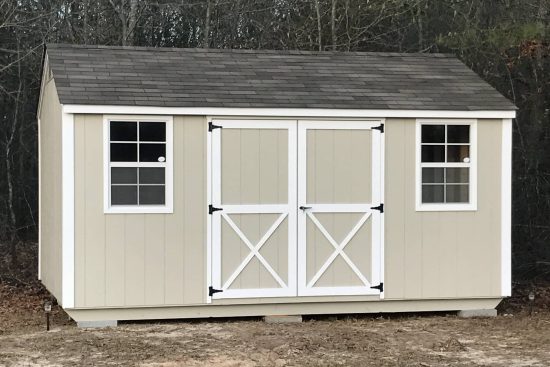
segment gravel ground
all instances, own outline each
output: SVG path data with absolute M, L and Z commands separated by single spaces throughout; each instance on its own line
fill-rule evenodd
M 430 315 L 319 317 L 309 319 L 300 324 L 267 324 L 257 319 L 226 320 L 176 321 L 156 323 L 125 323 L 114 329 L 78 329 L 59 307 L 54 307 L 52 318 L 53 330 L 47 333 L 41 306 L 44 296 L 43 292 L 0 286 L 0 366 L 93 366 L 114 365 L 137 366 L 396 366 L 439 366 L 443 365 L 464 366 L 550 366 L 550 312 L 545 308 L 538 308 L 530 315 L 528 310 L 509 313 L 490 319 L 460 319 L 455 316 L 438 314 Z

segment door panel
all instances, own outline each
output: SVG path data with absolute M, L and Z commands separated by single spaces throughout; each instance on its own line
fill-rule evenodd
M 382 295 L 380 291 L 370 287 L 380 284 L 382 268 L 382 213 L 374 208 L 382 202 L 382 158 L 381 131 L 371 129 L 379 125 L 379 121 L 350 121 L 224 120 L 214 121 L 222 127 L 211 132 L 211 202 L 216 211 L 211 214 L 211 287 L 222 292 L 212 294 L 212 298 L 278 297 L 328 295 Z
M 325 203 L 348 203 L 371 202 L 371 187 L 372 183 L 371 166 L 372 157 L 371 130 L 362 130 L 306 129 L 306 146 L 307 188 L 306 193 L 308 202 Z M 361 169 L 357 169 L 354 162 L 363 162 Z
M 371 295 L 380 294 L 379 290 L 370 288 L 380 283 L 381 261 L 381 212 L 372 208 L 381 203 L 381 132 L 373 129 L 379 122 L 362 122 L 299 121 L 298 133 L 299 161 L 298 171 L 306 173 L 298 176 L 299 203 L 298 222 L 299 241 L 298 246 L 298 295 Z
M 296 240 L 296 164 L 297 160 L 296 135 L 296 121 L 238 120 L 218 120 L 215 124 L 223 127 L 212 131 L 212 205 L 222 210 L 212 212 L 212 287 L 223 292 L 213 294 L 213 298 L 276 297 L 296 295 Z

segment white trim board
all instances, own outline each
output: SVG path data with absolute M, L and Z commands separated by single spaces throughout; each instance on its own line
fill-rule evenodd
M 37 276 L 38 280 L 42 280 L 42 217 L 42 209 L 41 205 L 42 193 L 42 155 L 41 150 L 42 146 L 41 139 L 41 120 L 39 116 L 37 119 L 38 141 L 38 204 L 38 265 L 38 274 Z
M 372 118 L 477 118 L 481 119 L 502 118 L 513 118 L 517 115 L 515 110 L 482 110 L 478 111 L 442 110 L 403 110 L 381 109 L 329 109 L 307 108 L 235 108 L 213 107 L 158 107 L 136 106 L 91 105 L 65 104 L 63 108 L 63 113 L 102 114 L 109 114 L 180 115 L 236 116 L 301 117 Z
M 512 270 L 512 245 L 511 241 L 512 211 L 512 119 L 504 119 L 502 126 L 501 168 L 501 247 L 501 296 L 507 297 L 511 296 Z
M 63 113 L 62 116 L 62 215 L 62 298 L 61 302 L 63 308 L 73 308 L 75 304 L 75 234 L 75 223 L 74 219 L 75 213 L 74 178 L 74 114 Z

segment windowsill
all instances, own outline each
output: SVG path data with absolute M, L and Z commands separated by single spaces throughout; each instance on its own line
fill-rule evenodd
M 477 211 L 477 205 L 472 203 L 464 204 L 451 204 L 447 203 L 435 204 L 418 204 L 417 202 L 416 209 L 417 212 L 446 212 L 453 211 L 457 212 L 464 211 Z
M 109 207 L 104 209 L 104 214 L 173 214 L 173 208 L 166 206 L 143 206 L 139 207 L 135 206 L 116 206 L 114 207 Z

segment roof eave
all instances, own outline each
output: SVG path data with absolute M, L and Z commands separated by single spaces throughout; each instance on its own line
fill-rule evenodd
M 63 113 L 82 114 L 110 114 L 133 115 L 193 115 L 216 116 L 243 116 L 276 117 L 343 118 L 462 118 L 495 119 L 508 119 L 516 117 L 516 109 L 504 110 L 417 110 L 405 109 L 401 110 L 395 109 L 331 109 L 309 108 L 242 108 L 220 107 L 164 107 L 142 106 L 103 105 L 63 104 Z

